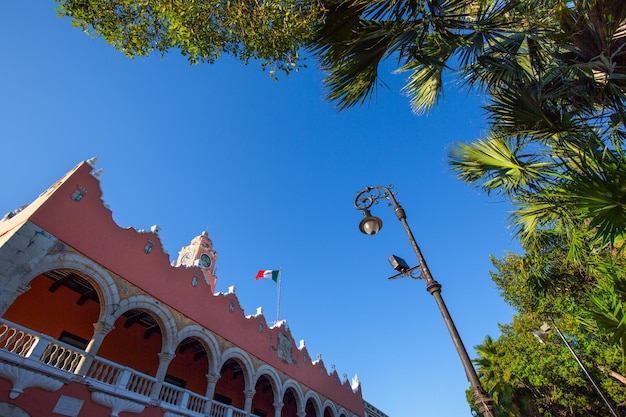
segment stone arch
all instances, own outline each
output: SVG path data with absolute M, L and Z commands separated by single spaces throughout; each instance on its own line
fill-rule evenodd
M 177 333 L 177 326 L 171 311 L 153 298 L 145 295 L 135 295 L 120 301 L 119 306 L 115 312 L 109 316 L 111 320 L 110 324 L 112 324 L 125 312 L 133 309 L 144 310 L 154 314 L 162 330 L 162 352 L 173 353 L 176 346 L 174 337 Z
M 204 347 L 208 354 L 209 368 L 209 372 L 219 372 L 218 365 L 218 360 L 220 357 L 220 351 L 218 342 L 214 335 L 208 330 L 199 325 L 193 324 L 194 325 L 189 325 L 179 330 L 173 342 L 174 349 L 186 338 L 193 337 L 199 340 Z
M 237 347 L 232 347 L 227 349 L 222 353 L 219 368 L 219 377 L 215 385 L 215 389 L 213 393 L 213 400 L 230 405 L 236 408 L 250 412 L 255 393 L 253 380 L 254 374 L 254 366 L 252 360 L 246 352 Z
M 257 369 L 253 378 L 253 383 L 251 384 L 254 388 L 254 392 L 251 403 L 251 411 L 256 415 L 262 415 L 275 416 L 277 409 L 282 410 L 281 380 L 279 375 L 274 368 L 264 363 Z
M 248 354 L 243 350 L 237 347 L 232 347 L 226 350 L 221 354 L 220 369 L 229 359 L 233 359 L 239 362 L 242 366 L 244 376 L 246 384 L 246 390 L 253 390 L 255 380 L 253 383 L 254 376 L 253 374 L 254 366 Z
M 282 398 L 282 385 L 280 377 L 277 371 L 272 367 L 268 365 L 264 364 L 257 369 L 253 378 L 254 380 L 253 384 L 255 384 L 261 376 L 266 375 L 271 384 L 274 391 L 276 397 Z
M 284 402 L 285 397 L 290 390 L 293 395 L 296 405 L 297 413 L 304 413 L 305 406 L 304 399 L 304 395 L 301 387 L 296 381 L 292 379 L 287 379 L 283 384 L 281 396 L 281 401 Z
M 320 417 L 337 417 L 338 414 L 337 411 L 335 403 L 328 399 L 324 401 L 322 411 L 323 409 L 322 416 Z M 327 416 L 326 411 L 329 410 L 331 414 Z
M 315 409 L 315 415 L 318 417 L 322 417 L 323 413 L 322 402 L 319 396 L 316 392 L 309 390 L 311 391 L 308 391 L 304 398 L 304 408 L 306 412 L 306 406 L 308 401 L 310 400 Z
M 337 415 L 340 417 L 349 417 L 347 416 L 351 415 L 344 407 L 340 407 L 337 412 Z
M 22 282 L 27 284 L 34 279 L 43 273 L 57 269 L 69 269 L 77 272 L 91 283 L 98 295 L 100 303 L 100 310 L 99 321 L 105 321 L 107 315 L 110 314 L 119 303 L 120 298 L 118 289 L 110 273 L 105 269 L 90 259 L 80 254 L 68 252 L 47 256 L 32 269 L 28 275 Z
M 287 389 L 292 388 L 296 395 L 295 394 L 296 399 L 301 407 L 304 402 L 304 394 L 301 387 L 299 383 L 294 380 L 290 378 L 283 383 L 282 392 L 281 394 L 284 395 L 287 390 Z

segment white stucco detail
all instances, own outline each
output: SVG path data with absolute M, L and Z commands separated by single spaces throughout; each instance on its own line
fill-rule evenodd
M 337 417 L 338 415 L 336 407 L 334 403 L 335 402 L 333 402 L 329 400 L 325 400 L 323 404 L 322 410 L 322 414 L 323 416 L 323 412 L 327 409 L 330 409 L 331 413 L 331 417 Z
M 100 303 L 100 314 L 99 321 L 106 321 L 107 315 L 112 314 L 111 307 L 118 305 L 120 296 L 116 285 L 110 273 L 92 260 L 74 252 L 62 252 L 46 256 L 30 272 L 23 282 L 28 283 L 33 279 L 43 273 L 57 269 L 67 269 L 77 272 L 91 283 L 98 295 Z
M 114 321 L 122 315 L 126 311 L 134 309 L 144 310 L 153 313 L 161 328 L 162 334 L 162 352 L 174 352 L 176 347 L 175 340 L 175 336 L 178 330 L 175 320 L 169 309 L 152 297 L 143 295 L 136 295 L 120 301 L 119 307 L 113 316 Z
M 254 366 L 247 352 L 237 347 L 231 347 L 222 352 L 219 369 L 221 370 L 222 366 L 230 359 L 234 359 L 239 361 L 242 366 L 246 384 L 246 390 L 254 390 L 254 384 L 253 380 Z
M 294 396 L 296 400 L 298 410 L 302 410 L 303 412 L 305 402 L 304 401 L 304 395 L 301 387 L 299 383 L 294 380 L 290 378 L 283 383 L 281 398 L 282 399 L 287 391 L 290 387 L 294 393 Z
M 9 417 L 31 417 L 29 413 L 18 407 L 14 405 L 8 403 L 2 402 L 0 405 L 0 416 Z
M 187 326 L 179 330 L 173 343 L 176 347 L 185 339 L 189 337 L 193 337 L 199 340 L 202 344 L 207 352 L 207 354 L 209 365 L 209 372 L 215 372 L 219 373 L 220 369 L 218 367 L 218 359 L 220 356 L 220 350 L 218 342 L 213 333 L 199 325 L 194 324 L 194 325 Z
M 316 410 L 316 415 L 321 416 L 322 416 L 323 411 L 322 406 L 322 402 L 319 396 L 316 392 L 312 391 L 308 391 L 304 398 L 305 409 L 306 407 L 306 403 L 310 400 L 311 400 Z
M 91 395 L 92 400 L 96 403 L 105 406 L 111 410 L 110 417 L 118 417 L 120 412 L 126 412 L 138 414 L 142 412 L 145 409 L 145 405 L 132 401 L 98 391 L 93 391 Z
M 47 391 L 57 391 L 63 386 L 63 382 L 53 378 L 37 372 L 31 371 L 25 368 L 14 365 L 4 362 L 0 362 L 0 375 L 12 382 L 12 388 L 9 394 L 9 398 L 14 399 L 18 397 L 26 388 L 33 387 L 37 387 Z
M 272 367 L 268 365 L 264 364 L 259 367 L 256 371 L 253 379 L 255 385 L 260 377 L 264 375 L 269 379 L 274 393 L 276 397 L 282 400 L 283 391 L 280 377 L 277 371 Z

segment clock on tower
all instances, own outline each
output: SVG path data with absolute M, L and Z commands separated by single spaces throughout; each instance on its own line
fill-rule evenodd
M 203 231 L 200 235 L 194 238 L 189 245 L 182 248 L 175 265 L 189 267 L 199 267 L 202 272 L 206 284 L 210 286 L 211 291 L 215 292 L 215 286 L 217 279 L 215 272 L 215 263 L 217 259 L 217 252 L 213 248 L 213 244 L 206 231 Z

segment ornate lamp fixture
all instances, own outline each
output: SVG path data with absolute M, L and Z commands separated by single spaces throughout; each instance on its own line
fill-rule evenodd
M 363 211 L 363 218 L 359 224 L 359 228 L 363 234 L 373 235 L 382 229 L 382 220 L 371 214 L 370 209 L 373 205 L 377 204 L 380 199 L 388 200 L 388 205 L 393 207 L 398 220 L 402 223 L 417 258 L 419 264 L 412 268 L 403 259 L 393 255 L 388 258 L 392 267 L 400 273 L 388 279 L 393 279 L 405 276 L 415 279 L 422 278 L 426 283 L 426 290 L 434 297 L 462 363 L 468 379 L 474 391 L 475 404 L 479 412 L 485 417 L 495 417 L 494 402 L 484 390 L 446 306 L 441 294 L 441 285 L 433 278 L 410 228 L 406 220 L 406 213 L 395 197 L 396 192 L 391 191 L 392 185 L 388 187 L 382 186 L 369 186 L 357 194 L 354 204 L 356 209 Z

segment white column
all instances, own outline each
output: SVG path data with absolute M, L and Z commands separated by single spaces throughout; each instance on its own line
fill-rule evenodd
M 281 412 L 284 405 L 285 404 L 281 401 L 278 401 L 274 403 L 273 404 L 275 412 L 274 416 L 277 417 L 281 417 Z
M 208 399 L 205 406 L 204 413 L 206 415 L 210 415 L 212 403 L 216 385 L 221 375 L 213 372 L 206 375 L 207 379 L 207 388 L 204 396 Z
M 159 366 L 156 373 L 156 381 L 152 389 L 150 397 L 154 400 L 158 400 L 160 393 L 161 387 L 167 371 L 169 365 L 174 358 L 175 354 L 171 352 L 159 352 L 160 361 Z
M 252 402 L 253 397 L 256 392 L 254 389 L 250 389 L 252 390 L 245 390 L 244 392 L 245 398 L 244 411 L 249 415 L 251 414 Z
M 114 329 L 114 325 L 107 322 L 101 321 L 93 324 L 94 328 L 94 333 L 88 345 L 85 350 L 87 355 L 82 359 L 77 368 L 75 373 L 82 376 L 86 375 L 93 360 L 99 349 L 106 335 Z

